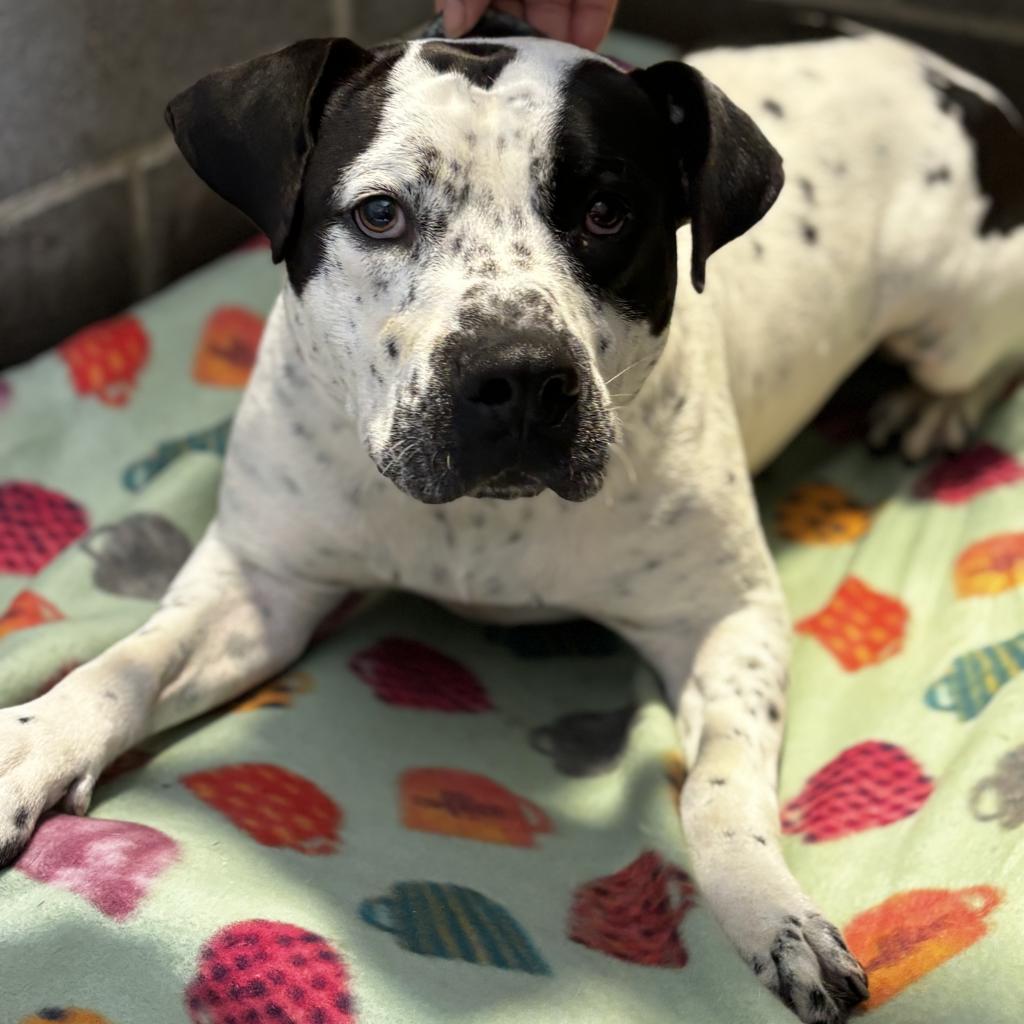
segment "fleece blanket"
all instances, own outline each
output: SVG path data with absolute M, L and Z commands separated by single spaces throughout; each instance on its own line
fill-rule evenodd
M 0 1020 L 6 1024 L 410 1024 L 784 1023 L 794 1018 L 762 988 L 723 938 L 690 879 L 675 804 L 683 773 L 669 716 L 649 671 L 611 635 L 588 623 L 498 629 L 461 622 L 423 601 L 394 596 L 368 609 L 341 608 L 297 665 L 229 707 L 129 752 L 107 771 L 88 817 L 48 816 L 17 865 L 0 875 Z M 878 1024 L 1018 1022 L 1024 996 L 1024 388 L 1005 399 L 969 452 L 918 468 L 870 455 L 856 439 L 858 409 L 832 409 L 760 481 L 763 514 L 796 621 L 791 710 L 780 783 L 785 854 L 807 889 L 844 933 L 870 974 L 869 1017 Z M 27 700 L 143 622 L 211 516 L 230 421 L 280 279 L 263 247 L 240 250 L 123 315 L 91 327 L 0 381 L 0 704 Z

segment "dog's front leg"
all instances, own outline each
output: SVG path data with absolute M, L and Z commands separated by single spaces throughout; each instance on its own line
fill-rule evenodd
M 215 522 L 170 587 L 158 610 L 143 626 L 93 660 L 75 670 L 50 691 L 28 703 L 0 711 L 0 868 L 11 862 L 25 846 L 40 815 L 61 800 L 74 813 L 85 813 L 99 775 L 110 761 L 145 736 L 190 719 L 238 695 L 287 665 L 303 650 L 318 622 L 338 598 L 338 590 L 271 573 L 240 558 L 219 538 Z
M 824 1024 L 845 1021 L 851 1008 L 867 997 L 866 976 L 837 931 L 805 895 L 784 861 L 779 844 L 779 812 L 776 788 L 787 675 L 789 630 L 782 599 L 769 584 L 759 598 L 747 598 L 708 627 L 696 628 L 691 624 L 632 633 L 632 638 L 662 676 L 680 723 L 689 769 L 681 800 L 681 811 L 692 867 L 702 896 L 750 967 L 803 1021 Z

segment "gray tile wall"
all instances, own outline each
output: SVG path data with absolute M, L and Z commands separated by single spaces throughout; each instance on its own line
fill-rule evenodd
M 348 34 L 365 43 L 398 35 L 431 15 L 432 0 L 119 0 L 0 0 L 0 368 L 19 361 L 57 342 L 88 321 L 112 313 L 245 239 L 253 231 L 247 221 L 201 185 L 176 152 L 163 124 L 162 111 L 168 98 L 206 71 L 309 35 Z M 846 14 L 916 38 L 992 79 L 1024 107 L 1024 0 L 874 0 L 819 0 L 815 7 Z M 623 28 L 665 37 L 688 49 L 747 30 L 785 34 L 794 13 L 807 7 L 796 0 L 622 0 L 617 23 Z
M 162 116 L 166 100 L 206 71 L 285 44 L 303 36 L 330 34 L 347 5 L 307 0 L 0 0 L 0 366 L 16 362 L 55 342 L 89 320 L 111 313 L 253 233 L 249 223 L 197 182 L 171 143 Z

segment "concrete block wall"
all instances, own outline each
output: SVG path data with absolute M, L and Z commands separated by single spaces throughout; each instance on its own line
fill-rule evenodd
M 247 220 L 215 196 L 195 177 L 175 148 L 163 121 L 163 108 L 171 96 L 209 70 L 311 36 L 346 34 L 367 41 L 395 34 L 430 15 L 430 0 L 144 0 L 0 0 L 0 367 L 14 364 L 57 342 L 87 322 L 114 312 L 253 235 Z
M 337 33 L 368 43 L 401 34 L 431 16 L 431 0 L 109 0 L 0 0 L 0 369 L 55 344 L 88 321 L 111 314 L 245 239 L 254 230 L 244 218 L 212 194 L 192 173 L 174 148 L 161 117 L 166 100 L 206 71 L 308 36 Z M 817 0 L 816 8 L 854 17 L 915 38 L 991 78 L 1024 108 L 1024 0 L 891 0 Z M 788 35 L 794 16 L 808 7 L 797 0 L 621 0 L 619 27 L 662 37 L 690 48 L 743 33 Z

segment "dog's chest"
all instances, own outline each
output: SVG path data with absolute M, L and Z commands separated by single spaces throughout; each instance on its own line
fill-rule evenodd
M 537 497 L 504 501 L 466 498 L 441 507 L 409 506 L 404 496 L 381 492 L 371 515 L 361 517 L 338 551 L 337 570 L 341 577 L 367 576 L 380 584 L 421 593 L 464 610 L 472 607 L 476 613 L 514 612 L 514 619 L 544 617 L 546 610 L 609 612 L 627 609 L 642 592 L 644 602 L 677 583 L 685 563 L 684 553 L 659 550 L 663 540 L 655 533 L 636 528 L 650 508 L 640 495 L 620 503 L 608 494 L 582 506 L 564 501 L 549 492 Z

